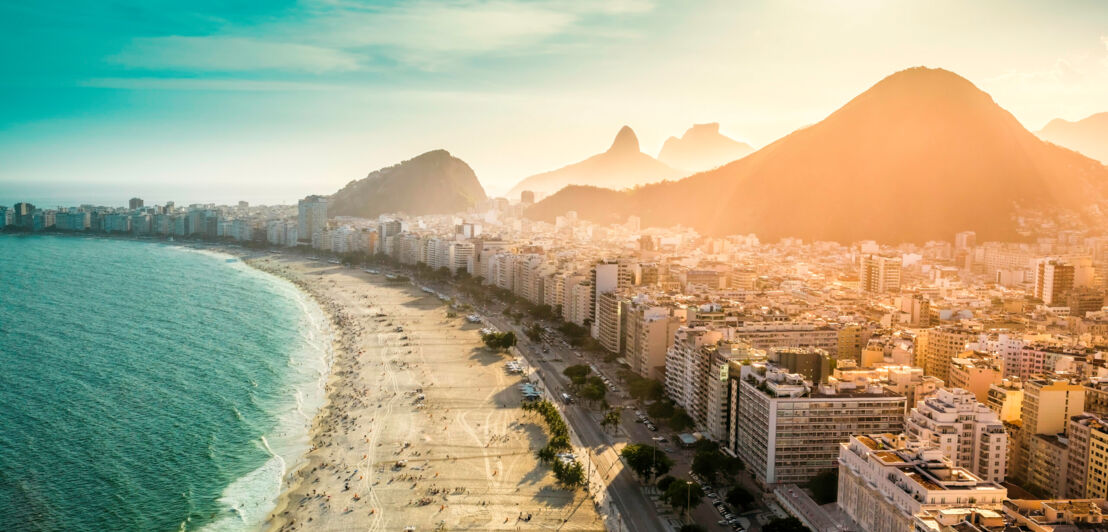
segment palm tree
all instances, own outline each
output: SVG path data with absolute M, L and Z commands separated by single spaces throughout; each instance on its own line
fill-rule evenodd
M 610 409 L 605 415 L 601 423 L 602 426 L 607 427 L 617 427 L 621 423 L 622 415 L 622 411 L 618 409 Z

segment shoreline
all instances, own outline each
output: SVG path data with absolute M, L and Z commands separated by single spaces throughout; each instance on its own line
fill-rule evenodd
M 303 478 L 300 474 L 312 461 L 312 452 L 322 431 L 322 417 L 332 406 L 332 389 L 338 382 L 334 369 L 340 358 L 347 355 L 346 349 L 340 339 L 346 332 L 342 321 L 336 315 L 333 309 L 321 299 L 322 295 L 314 292 L 309 284 L 285 271 L 264 267 L 255 260 L 260 257 L 245 258 L 242 254 L 237 257 L 246 265 L 256 270 L 288 281 L 309 298 L 316 303 L 332 326 L 330 357 L 324 382 L 324 395 L 323 400 L 312 417 L 307 436 L 310 446 L 308 450 L 296 459 L 296 464 L 287 464 L 282 477 L 281 490 L 268 517 L 258 525 L 261 530 L 276 530 L 285 525 L 282 515 L 288 508 L 292 493 L 302 485 Z
M 604 530 L 605 526 L 588 494 L 559 488 L 548 466 L 539 462 L 534 454 L 548 439 L 538 419 L 522 412 L 519 386 L 524 378 L 505 371 L 506 355 L 489 351 L 480 341 L 479 325 L 469 324 L 433 295 L 421 291 L 415 283 L 393 283 L 359 269 L 310 260 L 293 249 L 274 253 L 226 244 L 80 235 L 62 235 L 156 243 L 238 259 L 244 267 L 285 280 L 316 305 L 330 325 L 330 355 L 320 401 L 308 424 L 306 449 L 302 455 L 285 457 L 280 489 L 269 512 L 242 524 L 270 531 L 330 529 L 399 530 L 411 525 L 420 530 L 451 529 L 515 530 L 519 529 Z
M 538 461 L 534 453 L 548 438 L 537 420 L 519 409 L 521 376 L 505 372 L 506 355 L 489 351 L 481 342 L 477 326 L 466 323 L 433 294 L 425 293 L 412 283 L 395 283 L 355 268 L 314 261 L 293 254 L 261 254 L 246 261 L 251 266 L 289 280 L 318 300 L 335 321 L 335 358 L 327 385 L 327 398 L 311 425 L 311 451 L 286 474 L 286 487 L 264 528 L 270 531 L 366 528 L 372 530 L 395 530 L 414 525 L 417 529 L 523 529 L 604 530 L 604 525 L 587 494 L 558 488 L 549 468 Z

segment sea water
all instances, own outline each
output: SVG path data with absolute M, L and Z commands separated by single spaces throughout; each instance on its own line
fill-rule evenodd
M 274 508 L 286 472 L 306 453 L 311 419 L 322 402 L 331 357 L 329 325 L 321 309 L 291 283 L 253 269 L 228 256 L 166 244 L 99 238 L 0 235 L 0 530 L 247 530 L 259 528 Z

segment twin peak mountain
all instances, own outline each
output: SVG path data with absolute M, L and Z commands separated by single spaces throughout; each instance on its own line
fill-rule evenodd
M 753 233 L 770 242 L 784 237 L 845 242 L 869 239 L 892 243 L 946 240 L 955 232 L 974 229 L 982 240 L 1021 240 L 1028 220 L 1075 216 L 1090 224 L 1104 223 L 1108 201 L 1108 166 L 1085 155 L 1040 139 L 968 80 L 946 70 L 918 67 L 891 74 L 816 124 L 796 131 L 750 154 L 750 147 L 721 135 L 716 124 L 697 125 L 680 137 L 667 140 L 657 159 L 642 152 L 633 130 L 623 127 L 607 151 L 563 168 L 524 179 L 509 194 L 513 198 L 522 190 L 554 193 L 525 212 L 530 219 L 549 221 L 571 209 L 584 219 L 603 224 L 625 221 L 632 214 L 640 217 L 644 226 L 666 227 L 680 225 L 714 236 Z M 347 186 L 333 197 L 332 214 L 371 216 L 384 212 L 426 213 L 430 202 L 440 212 L 458 212 L 486 197 L 468 165 L 439 150 L 374 173 Z M 430 182 L 413 167 L 440 173 Z M 402 190 L 420 201 L 397 195 Z

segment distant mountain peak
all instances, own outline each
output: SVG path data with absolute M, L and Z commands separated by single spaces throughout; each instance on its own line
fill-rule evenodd
M 625 125 L 618 132 L 608 152 L 640 152 L 639 140 L 631 127 Z
M 669 137 L 665 142 L 657 158 L 663 162 L 673 167 L 695 172 L 712 169 L 741 158 L 754 151 L 749 145 L 724 136 L 719 131 L 721 125 L 717 122 L 693 124 L 681 137 Z
M 619 131 L 609 149 L 586 159 L 557 169 L 530 176 L 517 183 L 508 193 L 508 197 L 517 197 L 521 191 L 528 190 L 542 195 L 554 193 L 568 185 L 581 185 L 585 184 L 613 189 L 620 189 L 638 186 L 680 176 L 681 172 L 642 152 L 636 134 L 629 126 L 623 126 Z
M 683 138 L 693 136 L 710 134 L 712 135 L 719 134 L 720 124 L 717 122 L 710 122 L 712 123 L 695 124 L 684 134 Z
M 1074 150 L 1098 160 L 1108 166 L 1108 112 L 1102 112 L 1074 121 L 1058 118 L 1052 120 L 1036 133 L 1039 137 L 1052 143 Z
M 981 239 L 1017 240 L 1026 232 L 1020 217 L 1029 210 L 1049 215 L 1079 215 L 1099 224 L 1108 203 L 1108 168 L 1098 162 L 1036 138 L 990 96 L 963 77 L 943 69 L 917 67 L 890 74 L 817 123 L 798 130 L 741 159 L 678 181 L 658 183 L 627 191 L 599 192 L 583 187 L 567 188 L 528 209 L 527 216 L 548 221 L 571 209 L 584 219 L 600 223 L 625 220 L 629 215 L 639 216 L 644 226 L 666 227 L 680 224 L 712 236 L 753 233 L 770 242 L 785 237 L 846 242 L 869 239 L 892 243 L 949 239 L 954 232 L 972 228 Z M 674 167 L 689 168 L 674 162 L 681 151 L 659 154 L 659 159 Z M 668 141 L 662 152 L 687 144 L 685 138 Z

